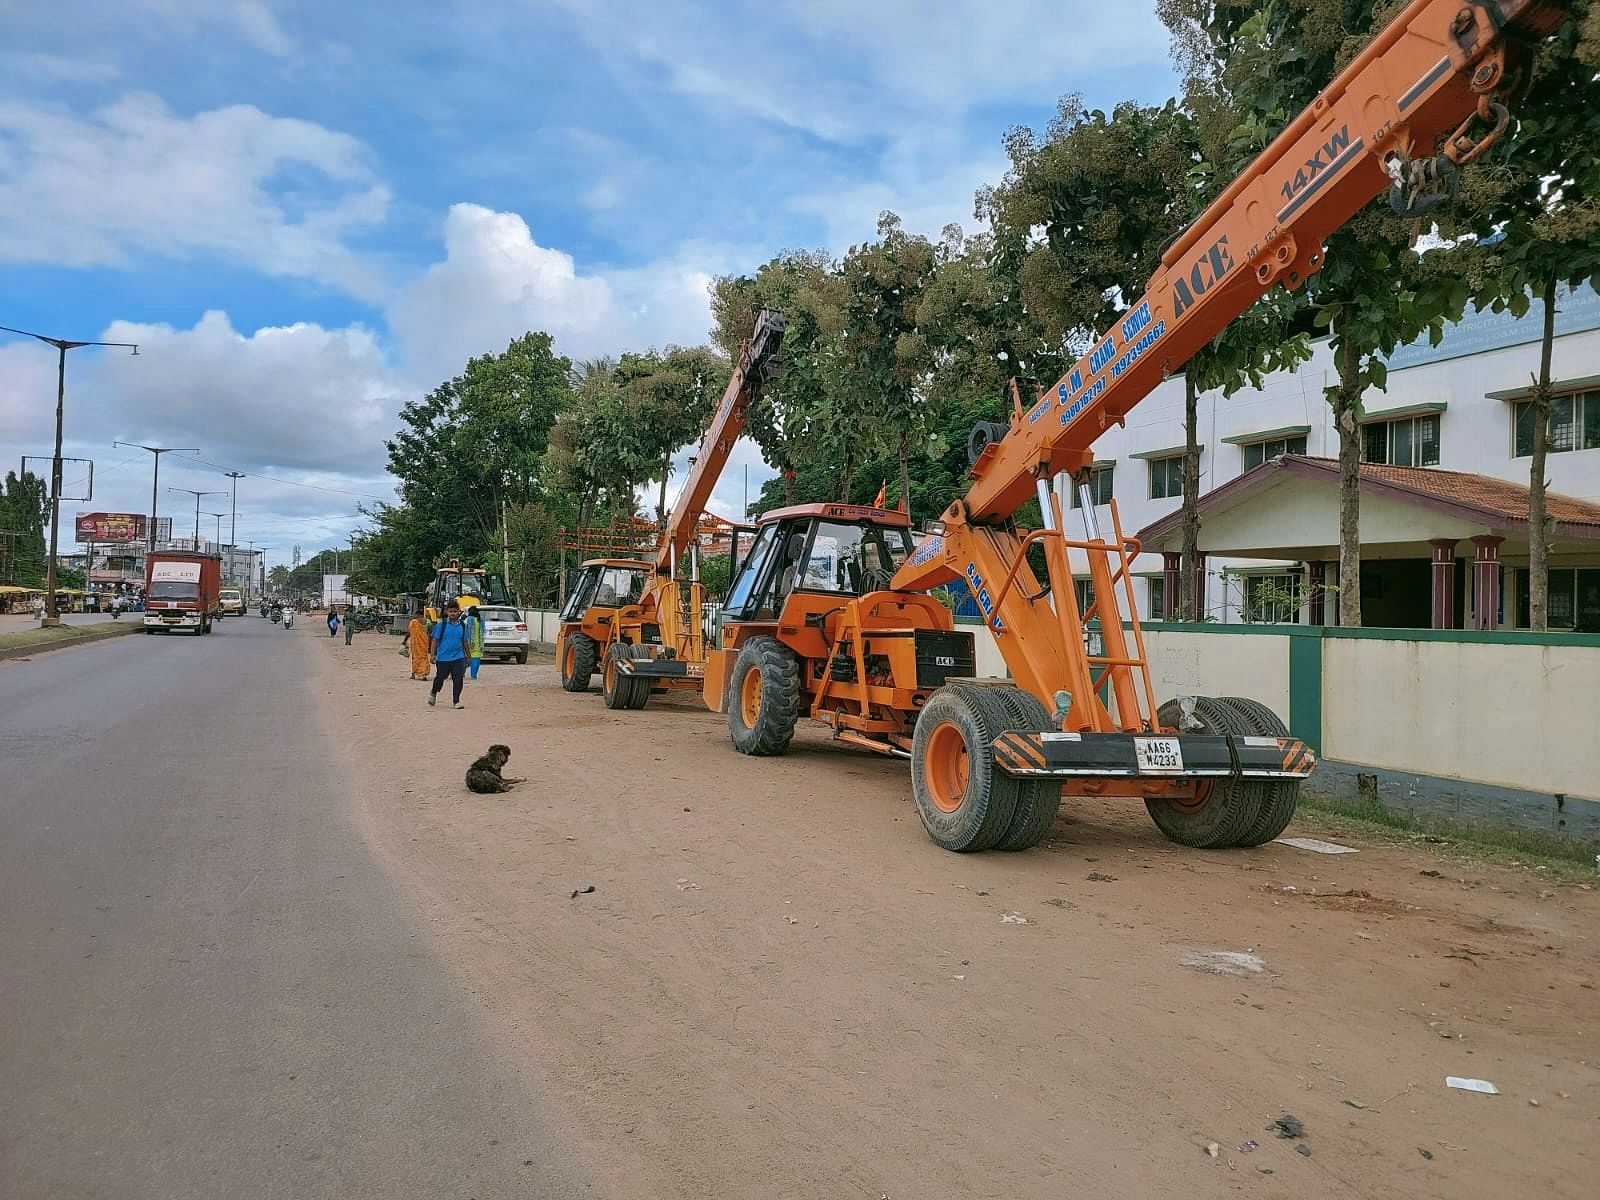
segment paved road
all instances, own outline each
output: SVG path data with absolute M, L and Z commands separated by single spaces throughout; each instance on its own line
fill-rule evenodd
M 534 1084 L 491 1041 L 462 983 L 448 975 L 346 814 L 351 788 L 311 688 L 313 633 L 252 618 L 225 621 L 211 637 L 137 636 L 0 665 L 0 1196 L 168 1200 L 270 1197 L 556 1197 L 597 1195 L 540 1116 Z

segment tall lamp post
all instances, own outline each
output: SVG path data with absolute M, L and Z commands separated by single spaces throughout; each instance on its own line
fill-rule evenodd
M 171 487 L 167 490 L 178 492 L 184 492 L 195 496 L 195 507 L 194 546 L 197 553 L 199 549 L 199 529 L 200 501 L 203 496 L 210 495 L 222 495 L 227 493 L 216 491 L 201 491 L 193 489 Z
M 154 463 L 152 481 L 152 499 L 149 523 L 147 531 L 147 553 L 155 551 L 159 470 L 159 459 L 162 454 L 170 452 L 191 452 L 198 454 L 200 448 L 176 448 L 152 446 L 122 441 L 114 441 L 113 446 L 137 448 L 153 453 Z
M 41 625 L 49 627 L 60 625 L 56 599 L 60 495 L 62 483 L 62 454 L 64 407 L 64 382 L 66 355 L 69 350 L 91 346 L 130 348 L 137 356 L 138 344 L 69 340 L 50 337 L 35 332 L 0 326 L 0 330 L 34 338 L 58 349 L 58 396 L 56 409 L 55 442 L 52 463 L 50 538 L 46 583 L 46 611 Z
M 238 480 L 245 477 L 244 473 L 236 471 L 230 471 L 225 474 L 232 482 L 232 496 L 230 508 L 231 515 L 230 526 L 230 549 L 236 548 L 237 540 L 236 536 L 237 528 L 236 522 L 237 504 L 237 486 Z

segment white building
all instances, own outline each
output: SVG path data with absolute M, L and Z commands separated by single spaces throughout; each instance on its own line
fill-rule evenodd
M 1526 623 L 1526 496 L 1530 431 L 1523 402 L 1538 366 L 1543 307 L 1536 302 L 1526 317 L 1471 313 L 1435 347 L 1409 345 L 1390 357 L 1386 391 L 1367 394 L 1364 423 L 1365 461 L 1362 515 L 1364 620 L 1367 624 L 1512 626 Z M 1337 588 L 1337 475 L 1311 459 L 1337 460 L 1338 442 L 1325 392 L 1337 377 L 1326 339 L 1302 368 L 1270 377 L 1261 389 L 1200 396 L 1201 549 L 1205 554 L 1205 614 L 1214 619 L 1336 620 L 1337 602 L 1316 603 L 1317 581 Z M 1551 626 L 1600 631 L 1600 296 L 1587 289 L 1559 301 L 1552 370 L 1557 392 L 1547 476 L 1551 492 L 1585 503 L 1551 507 L 1556 524 L 1551 565 Z M 1184 383 L 1169 379 L 1096 443 L 1098 497 L 1116 500 L 1124 534 L 1142 533 L 1146 551 L 1135 564 L 1144 581 L 1134 589 L 1144 616 L 1164 616 L 1177 579 L 1175 552 L 1180 548 Z M 1430 604 L 1445 597 L 1448 611 L 1430 613 Z M 1109 511 L 1102 506 L 1099 523 L 1109 536 Z

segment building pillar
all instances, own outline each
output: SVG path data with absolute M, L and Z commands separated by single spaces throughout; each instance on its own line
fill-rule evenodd
M 1481 630 L 1493 630 L 1497 625 L 1501 586 L 1501 565 L 1497 551 L 1505 538 L 1492 535 L 1479 535 L 1471 538 L 1476 550 L 1473 567 L 1474 599 L 1474 615 L 1473 628 Z
M 1438 538 L 1429 540 L 1433 550 L 1431 573 L 1432 589 L 1432 614 L 1431 627 L 1435 629 L 1454 629 L 1455 550 L 1457 539 Z
M 1312 626 L 1321 626 L 1325 624 L 1325 613 L 1326 561 L 1314 560 L 1306 563 L 1308 578 L 1308 623 Z
M 1181 601 L 1180 581 L 1182 557 L 1181 552 L 1162 552 L 1163 564 L 1164 619 L 1173 619 L 1179 612 Z M 1182 614 L 1189 619 L 1194 619 L 1193 614 Z

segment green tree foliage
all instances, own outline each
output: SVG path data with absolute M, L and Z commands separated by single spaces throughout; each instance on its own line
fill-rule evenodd
M 720 276 L 712 286 L 713 341 L 731 360 L 751 336 L 759 310 L 766 308 L 782 313 L 787 323 L 784 339 L 784 375 L 775 384 L 764 389 L 748 420 L 746 433 L 759 447 L 765 461 L 777 471 L 786 496 L 794 497 L 792 485 L 800 468 L 826 463 L 845 476 L 848 492 L 851 456 L 860 444 L 864 423 L 860 406 L 852 403 L 842 389 L 839 362 L 846 289 L 835 263 L 823 253 L 794 251 L 781 254 L 760 267 L 753 276 Z
M 0 582 L 22 587 L 40 587 L 45 583 L 47 548 L 44 527 L 49 515 L 48 486 L 44 479 L 30 472 L 19 475 L 14 471 L 8 471 L 0 496 Z
M 856 454 L 870 449 L 893 454 L 898 476 L 897 501 L 911 507 L 910 459 L 938 447 L 936 405 L 931 402 L 924 387 L 930 364 L 928 350 L 918 334 L 919 309 L 924 290 L 938 265 L 935 247 L 924 236 L 907 234 L 896 214 L 885 212 L 879 217 L 878 240 L 852 248 L 840 268 L 845 290 L 839 379 L 842 402 L 860 407 L 865 444 L 848 452 L 844 469 L 846 489 Z
M 1545 491 L 1552 392 L 1551 363 L 1559 289 L 1594 283 L 1600 275 L 1600 111 L 1588 102 L 1600 56 L 1600 6 L 1580 2 L 1574 19 L 1542 47 L 1535 61 L 1529 91 L 1517 106 L 1515 136 L 1492 148 L 1462 190 L 1455 220 L 1445 230 L 1462 238 L 1448 250 L 1425 254 L 1424 264 L 1442 275 L 1460 275 L 1479 309 L 1508 310 L 1519 318 L 1529 311 L 1531 297 L 1540 299 L 1543 318 L 1537 372 L 1530 372 L 1534 423 L 1529 485 L 1529 623 L 1534 630 L 1547 629 L 1549 527 Z

